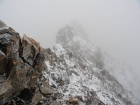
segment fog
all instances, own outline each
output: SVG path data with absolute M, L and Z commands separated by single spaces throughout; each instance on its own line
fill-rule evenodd
M 7 25 L 12 27 L 22 35 L 25 34 L 24 33 L 38 41 L 44 47 L 52 47 L 55 43 L 55 38 L 56 34 L 63 25 L 67 24 L 71 24 L 72 21 L 78 21 L 81 23 L 91 42 L 99 46 L 117 60 L 126 62 L 128 64 L 132 67 L 136 75 L 140 74 L 140 36 L 140 0 L 0 0 L 0 19 L 6 23 Z M 138 77 L 139 81 L 140 79 L 139 75 Z

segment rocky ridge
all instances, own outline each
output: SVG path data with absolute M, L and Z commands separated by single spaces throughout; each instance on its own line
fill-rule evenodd
M 46 49 L 42 48 L 35 40 L 25 35 L 21 38 L 17 32 L 13 29 L 11 27 L 7 27 L 4 23 L 0 21 L 0 67 L 0 105 L 137 105 L 137 101 L 135 100 L 134 96 L 124 89 L 122 85 L 118 82 L 116 78 L 114 78 L 106 68 L 107 64 L 103 61 L 107 60 L 104 58 L 100 48 L 95 47 L 86 42 L 86 41 L 77 35 L 72 28 L 68 25 L 60 30 L 57 35 L 56 39 L 57 44 L 53 47 L 52 51 L 50 48 Z M 72 54 L 70 57 L 70 52 Z

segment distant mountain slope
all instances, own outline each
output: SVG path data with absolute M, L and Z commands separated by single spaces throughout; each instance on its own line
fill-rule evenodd
M 100 48 L 97 47 L 92 45 L 78 35 L 76 33 L 69 25 L 67 25 L 61 29 L 58 33 L 56 38 L 56 42 L 58 43 L 54 48 L 53 52 L 62 59 L 63 59 L 65 65 L 60 65 L 60 71 L 56 73 L 60 75 L 61 75 L 64 81 L 66 80 L 64 78 L 71 82 L 68 84 L 63 84 L 63 88 L 67 90 L 66 94 L 62 93 L 69 96 L 66 97 L 71 97 L 71 90 L 69 90 L 70 87 L 74 89 L 75 90 L 72 90 L 73 95 L 76 96 L 77 94 L 83 97 L 83 93 L 79 90 L 79 86 L 80 88 L 83 86 L 87 88 L 87 90 L 95 92 L 99 100 L 100 100 L 106 104 L 113 105 L 126 105 L 137 104 L 137 103 L 136 99 L 135 99 L 132 91 L 131 92 L 125 89 L 128 85 L 132 90 L 133 87 L 132 83 L 131 78 L 128 78 L 128 76 L 133 76 L 128 65 L 118 62 L 114 60 L 107 54 L 102 52 Z M 73 57 L 69 59 L 69 53 L 73 52 Z M 74 85 L 78 85 L 78 89 L 77 91 Z M 72 72 L 71 76 L 70 74 L 69 76 L 68 72 Z M 63 78 L 64 75 L 67 76 Z M 46 64 L 49 66 L 49 63 Z M 56 68 L 54 69 L 52 70 L 56 70 Z M 61 71 L 62 68 L 62 73 Z

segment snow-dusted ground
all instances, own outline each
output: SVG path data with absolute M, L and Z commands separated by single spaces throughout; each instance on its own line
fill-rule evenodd
M 51 65 L 50 61 L 46 61 L 46 64 L 48 68 L 48 71 L 44 71 L 43 73 L 45 78 L 47 78 L 47 82 L 51 85 L 55 86 L 57 91 L 61 94 L 60 99 L 57 100 L 62 102 L 63 105 L 64 103 L 72 97 L 76 98 L 77 97 L 81 97 L 82 101 L 78 100 L 80 105 L 85 105 L 85 104 L 89 99 L 93 102 L 93 99 L 97 99 L 107 105 L 137 105 L 137 102 L 133 95 L 133 92 L 132 92 L 124 87 L 124 84 L 127 88 L 129 85 L 131 90 L 131 80 L 133 77 L 128 79 L 132 74 L 129 69 L 130 69 L 129 66 L 114 60 L 109 56 L 105 53 L 99 52 L 99 48 L 87 42 L 83 39 L 77 35 L 75 35 L 72 40 L 67 43 L 61 43 L 57 44 L 53 47 L 53 51 L 56 55 L 57 56 L 57 60 L 52 62 L 54 63 L 52 64 Z M 69 52 L 73 52 L 73 57 L 69 59 Z M 97 59 L 97 53 L 98 53 L 102 54 Z M 90 104 L 93 105 L 93 103 Z

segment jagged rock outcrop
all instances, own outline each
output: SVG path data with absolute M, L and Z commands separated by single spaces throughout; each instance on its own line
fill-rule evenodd
M 31 38 L 30 38 L 25 35 L 24 35 L 22 39 L 19 34 L 13 29 L 11 27 L 7 27 L 1 20 L 0 23 L 0 88 L 0 105 L 24 105 L 28 103 L 32 103 L 34 105 L 38 103 L 42 99 L 42 95 L 40 95 L 41 93 L 38 88 L 40 88 L 39 84 L 41 83 L 40 78 L 41 80 L 42 71 L 47 69 L 44 62 L 45 58 L 45 55 L 41 52 L 43 51 L 38 42 L 37 42 Z M 38 101 L 35 102 L 35 99 L 38 99 Z M 47 89 L 44 89 L 44 91 L 47 91 Z M 52 94 L 52 93 L 53 92 L 49 93 Z M 32 101 L 28 101 L 31 100 L 32 99 Z

